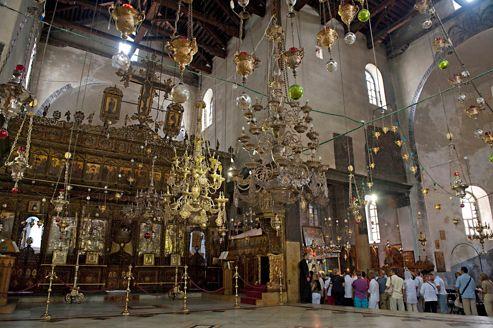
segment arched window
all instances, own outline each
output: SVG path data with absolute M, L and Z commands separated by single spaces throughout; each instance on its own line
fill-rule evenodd
M 475 229 L 478 225 L 479 220 L 482 224 L 486 224 L 493 226 L 492 212 L 490 204 L 487 193 L 481 188 L 477 186 L 469 186 L 466 190 L 466 196 L 462 200 L 463 207 L 462 208 L 462 215 L 464 223 L 466 236 L 471 236 L 477 233 Z
M 38 217 L 32 216 L 25 220 L 26 225 L 23 231 L 23 238 L 21 244 L 21 248 L 26 248 L 29 244 L 33 249 L 35 253 L 39 253 L 41 248 L 41 244 L 43 231 L 44 227 L 40 221 Z
M 204 95 L 203 100 L 205 102 L 206 106 L 202 114 L 202 132 L 212 124 L 214 107 L 213 100 L 213 93 L 212 89 L 208 89 Z
M 366 203 L 365 208 L 366 217 L 368 234 L 369 243 L 371 244 L 376 243 L 380 243 L 380 238 L 379 223 L 377 207 L 377 199 L 376 195 L 366 195 L 365 198 Z
M 309 225 L 312 226 L 319 226 L 319 208 L 311 204 L 309 204 L 308 207 L 308 217 Z
M 367 87 L 369 102 L 374 105 L 379 107 L 386 108 L 386 100 L 382 74 L 380 71 L 375 65 L 371 64 L 367 64 L 365 67 L 365 78 Z

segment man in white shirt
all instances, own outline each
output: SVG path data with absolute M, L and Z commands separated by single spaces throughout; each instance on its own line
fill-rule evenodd
M 434 283 L 438 291 L 438 296 L 437 294 L 438 300 L 438 304 L 440 313 L 448 313 L 447 296 L 446 286 L 444 281 L 440 276 L 436 275 L 434 279 Z
M 352 276 L 351 276 L 349 272 L 348 271 L 344 277 L 345 299 L 345 306 L 353 306 L 353 289 L 352 284 L 354 280 Z
M 379 289 L 379 285 L 375 277 L 375 274 L 372 270 L 369 274 L 369 277 L 370 281 L 368 293 L 370 294 L 369 301 L 369 309 L 379 309 L 379 295 L 380 297 Z
M 438 299 L 437 294 L 438 290 L 434 283 L 433 274 L 429 274 L 425 276 L 425 280 L 421 288 L 420 293 L 424 299 L 424 312 L 437 313 Z
M 390 272 L 390 276 L 387 280 L 386 286 L 388 291 L 391 295 L 390 300 L 390 310 L 395 311 L 405 311 L 404 303 L 403 298 L 403 294 L 404 280 L 396 275 L 395 271 L 391 269 Z
M 424 303 L 423 298 L 420 294 L 419 292 L 421 289 L 422 284 L 423 286 L 424 281 L 423 277 L 422 272 L 418 270 L 416 276 L 416 280 L 418 283 L 418 311 L 420 312 L 424 312 Z

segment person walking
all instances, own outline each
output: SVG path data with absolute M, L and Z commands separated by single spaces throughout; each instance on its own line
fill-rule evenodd
M 457 288 L 459 294 L 459 298 L 461 299 L 465 315 L 478 315 L 477 311 L 476 302 L 476 293 L 475 295 L 476 285 L 474 279 L 469 275 L 467 267 L 461 267 L 461 275 L 457 278 L 455 287 Z
M 369 276 L 370 280 L 368 294 L 369 292 L 369 303 L 368 307 L 371 309 L 379 309 L 379 300 L 380 296 L 379 285 L 376 279 L 375 274 L 372 270 L 369 274 Z
M 440 276 L 436 275 L 434 279 L 434 283 L 437 288 L 438 292 L 438 304 L 440 313 L 446 314 L 448 311 L 447 296 L 448 294 L 446 288 L 445 282 Z
M 344 290 L 345 288 L 344 300 L 345 306 L 353 306 L 353 289 L 352 284 L 354 280 L 350 273 L 348 271 L 344 277 Z
M 395 311 L 405 311 L 403 299 L 404 280 L 396 274 L 392 268 L 390 271 L 390 277 L 387 281 L 386 285 L 387 289 L 386 291 L 390 296 L 390 310 Z
M 384 309 L 388 310 L 389 308 L 389 299 L 390 295 L 385 292 L 386 290 L 386 285 L 388 277 L 387 276 L 384 270 L 379 270 L 379 275 L 377 281 L 379 285 L 379 305 L 380 309 Z
M 332 294 L 334 298 L 334 301 L 335 305 L 339 305 L 340 306 L 345 305 L 344 302 L 345 299 L 344 296 L 345 291 L 344 286 L 344 279 L 340 274 L 338 270 L 334 270 L 334 274 L 332 280 Z
M 480 276 L 481 288 L 483 297 L 483 301 L 487 315 L 491 317 L 493 317 L 493 283 L 492 279 L 489 278 L 487 274 L 481 272 Z
M 359 273 L 358 271 L 356 280 L 353 281 L 352 286 L 353 287 L 355 296 L 354 297 L 354 306 L 357 308 L 368 308 L 368 300 L 367 298 L 369 286 L 367 279 L 363 275 L 360 271 Z
M 438 303 L 438 299 L 437 295 L 438 291 L 434 283 L 432 274 L 429 274 L 425 276 L 424 282 L 421 288 L 420 293 L 423 297 L 424 301 L 424 312 L 435 313 L 437 312 Z
M 408 313 L 409 312 L 418 312 L 417 303 L 418 305 L 418 281 L 415 279 L 410 271 L 406 270 L 404 276 L 405 276 L 404 287 L 405 285 L 406 304 Z

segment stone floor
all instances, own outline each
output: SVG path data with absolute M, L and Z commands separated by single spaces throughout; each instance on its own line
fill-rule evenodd
M 40 304 L 26 303 L 20 303 L 14 313 L 9 315 L 0 315 L 0 327 L 10 328 L 49 327 L 68 327 L 72 328 L 87 327 L 149 328 L 160 327 L 193 328 L 246 327 L 251 328 L 274 327 L 309 328 L 353 328 L 357 327 L 372 328 L 425 328 L 475 327 L 482 328 L 493 327 L 493 318 L 481 317 L 469 317 L 453 315 L 399 313 L 386 311 L 357 310 L 353 308 L 336 307 L 324 305 L 318 306 L 296 304 L 280 306 L 264 307 L 243 306 L 235 310 L 230 302 L 213 301 L 199 298 L 191 298 L 189 303 L 190 313 L 185 315 L 181 311 L 182 301 L 171 301 L 165 298 L 150 298 L 130 306 L 130 316 L 126 317 L 120 315 L 122 309 L 120 304 L 96 302 L 89 302 L 82 304 L 54 304 L 50 306 L 51 322 L 43 322 L 39 319 L 45 308 Z

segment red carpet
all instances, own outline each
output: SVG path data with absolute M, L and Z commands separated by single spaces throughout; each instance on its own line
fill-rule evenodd
M 245 304 L 256 305 L 256 301 L 259 299 L 262 299 L 262 293 L 266 291 L 266 286 L 264 285 L 257 285 L 253 286 L 246 286 L 243 290 L 243 292 L 245 296 L 241 297 L 241 303 Z

